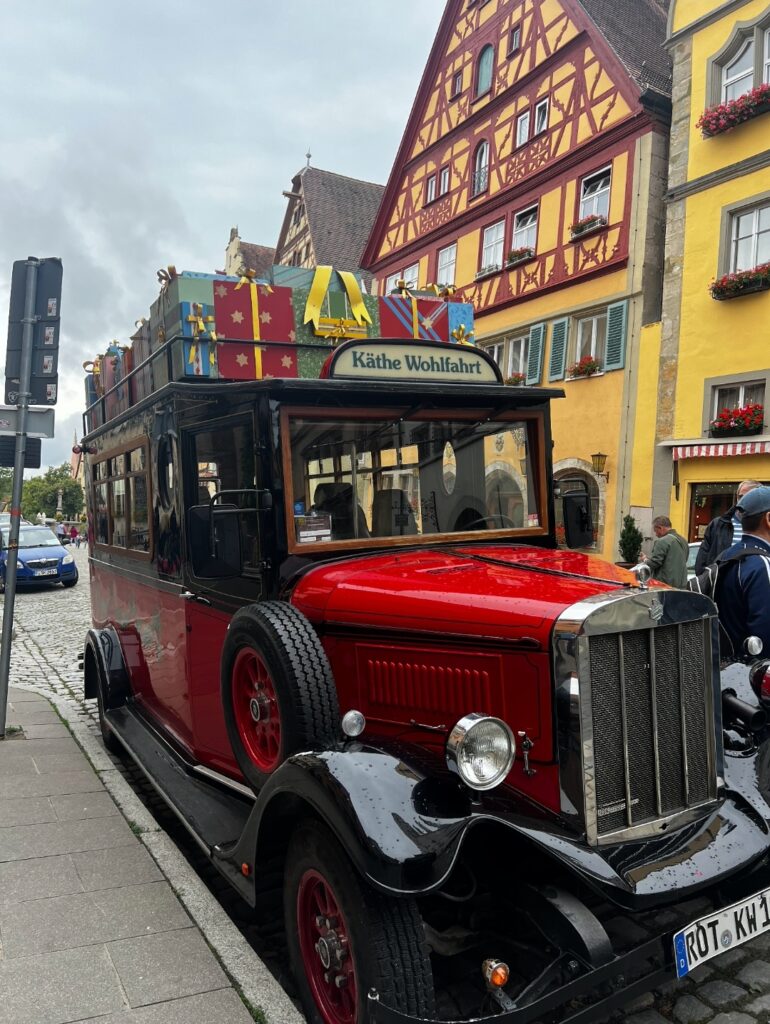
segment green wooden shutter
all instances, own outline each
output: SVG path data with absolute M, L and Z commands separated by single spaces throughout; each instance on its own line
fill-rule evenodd
M 544 344 L 546 325 L 543 323 L 534 325 L 530 328 L 526 383 L 528 385 L 540 383 L 542 374 Z
M 548 378 L 549 382 L 563 379 L 565 374 L 569 320 L 565 318 L 554 322 L 552 330 L 552 336 Z
M 623 368 L 625 363 L 627 328 L 627 316 L 628 302 L 624 301 L 607 306 L 607 323 L 606 354 L 603 368 L 608 371 Z

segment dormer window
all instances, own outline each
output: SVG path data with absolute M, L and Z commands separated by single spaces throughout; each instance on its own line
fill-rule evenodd
M 494 65 L 494 47 L 491 45 L 487 45 L 480 52 L 477 65 L 476 96 L 478 98 L 489 92 L 492 86 L 492 80 Z

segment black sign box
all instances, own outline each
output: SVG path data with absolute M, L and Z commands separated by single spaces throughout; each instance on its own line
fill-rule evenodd
M 60 314 L 63 269 L 61 260 L 57 258 L 45 258 L 38 267 L 35 314 L 40 320 L 49 321 L 59 320 Z M 15 261 L 13 265 L 9 311 L 9 323 L 21 322 L 24 315 L 27 265 L 26 261 Z
M 49 381 L 56 378 L 58 367 L 58 350 L 33 350 L 31 372 L 33 378 L 40 377 Z M 7 378 L 18 379 L 20 375 L 21 352 L 16 350 L 7 352 L 5 373 Z
M 58 375 L 51 377 L 32 377 L 30 384 L 30 390 L 31 396 L 29 404 L 35 406 L 52 406 L 56 404 L 58 393 Z M 5 388 L 5 404 L 14 405 L 18 404 L 19 378 L 6 377 Z
M 33 326 L 33 348 L 46 350 L 57 349 L 59 344 L 59 338 L 60 324 L 58 320 L 54 322 L 41 321 Z M 23 324 L 19 322 L 9 322 L 7 347 L 8 351 L 22 351 Z
M 41 452 L 42 448 L 41 439 L 27 437 L 26 442 L 24 465 L 24 469 L 41 468 Z M 0 466 L 13 468 L 15 462 L 15 452 L 16 440 L 15 436 L 0 436 Z

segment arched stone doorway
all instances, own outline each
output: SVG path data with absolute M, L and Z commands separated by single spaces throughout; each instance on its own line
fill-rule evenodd
M 606 501 L 606 480 L 594 474 L 590 463 L 579 459 L 564 459 L 554 465 L 554 483 L 573 481 L 579 486 L 578 480 L 584 482 L 588 489 L 594 530 L 594 543 L 589 550 L 598 551 L 603 550 Z M 561 502 L 557 500 L 555 504 L 556 534 L 557 542 L 560 547 L 565 547 L 563 516 L 563 508 Z

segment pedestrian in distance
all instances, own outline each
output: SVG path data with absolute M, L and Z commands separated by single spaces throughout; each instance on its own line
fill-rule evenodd
M 738 485 L 735 504 L 725 513 L 711 520 L 706 528 L 694 567 L 695 574 L 699 575 L 710 565 L 716 562 L 717 558 L 740 540 L 742 531 L 741 522 L 736 512 L 737 505 L 743 497 L 753 489 L 762 486 L 759 481 L 752 479 L 745 479 Z
M 70 540 L 72 545 L 78 546 L 77 541 L 79 536 L 77 527 L 73 524 L 70 529 Z
M 66 533 L 66 528 L 63 522 L 59 522 L 56 526 L 56 535 L 59 542 L 63 544 Z
M 746 493 L 737 504 L 737 511 L 741 516 L 742 538 L 719 558 L 718 584 L 715 588 L 720 622 L 731 644 L 733 657 L 740 658 L 744 653 L 744 642 L 750 636 L 757 636 L 762 642 L 765 655 L 770 653 L 770 486 L 758 486 Z
M 673 587 L 684 588 L 687 582 L 687 574 L 686 565 L 689 548 L 685 539 L 674 530 L 670 519 L 665 516 L 659 516 L 654 519 L 652 524 L 656 539 L 650 556 L 645 559 L 654 578 Z

